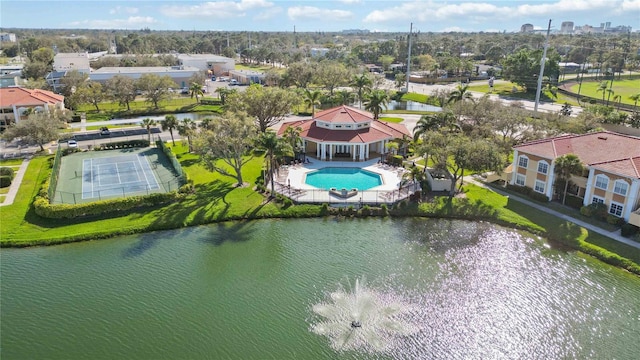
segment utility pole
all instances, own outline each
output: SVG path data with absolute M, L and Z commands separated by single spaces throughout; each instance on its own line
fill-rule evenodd
M 534 109 L 534 117 L 537 113 L 540 97 L 542 85 L 542 81 L 543 77 L 547 51 L 549 40 L 548 42 L 550 32 L 551 24 L 551 20 L 550 18 L 548 25 L 544 47 L 542 56 L 541 61 L 540 72 L 538 78 Z
M 411 53 L 412 33 L 412 22 L 410 25 L 410 29 L 408 41 L 408 53 L 406 75 L 406 85 L 405 92 L 409 92 L 410 72 Z

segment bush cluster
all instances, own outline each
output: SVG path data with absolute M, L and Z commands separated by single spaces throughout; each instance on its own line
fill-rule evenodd
M 0 188 L 2 188 L 10 186 L 15 175 L 13 169 L 12 169 L 8 167 L 0 167 Z
M 565 201 L 565 205 L 566 205 L 575 209 L 580 209 L 583 205 L 583 199 L 579 197 L 572 195 L 567 194 L 566 197 Z
M 507 184 L 507 189 L 527 196 L 528 197 L 538 202 L 545 203 L 549 202 L 549 200 L 546 195 L 539 193 L 535 191 L 531 188 L 524 186 L 515 185 L 511 184 Z
M 627 223 L 626 223 L 621 226 L 621 235 L 625 237 L 630 237 L 639 233 L 640 232 L 640 228 L 631 224 Z

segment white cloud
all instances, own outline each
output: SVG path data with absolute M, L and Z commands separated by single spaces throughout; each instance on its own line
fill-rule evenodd
M 631 9 L 640 8 L 640 0 L 560 0 L 549 3 L 540 3 L 530 0 L 531 4 L 519 4 L 515 1 L 513 6 L 499 6 L 487 0 L 483 2 L 472 2 L 450 3 L 433 0 L 424 1 L 420 0 L 415 0 L 410 2 L 403 3 L 397 6 L 370 12 L 362 21 L 371 23 L 390 22 L 406 22 L 407 20 L 428 21 L 438 20 L 443 21 L 455 20 L 460 21 L 485 21 L 493 19 L 497 21 L 504 17 L 520 17 L 524 18 L 543 15 L 554 16 L 561 14 L 565 16 L 570 16 L 576 12 L 585 11 L 594 11 L 611 10 L 621 6 Z
M 116 6 L 116 7 L 109 10 L 109 13 L 112 14 L 118 14 L 123 13 L 130 14 L 134 14 L 138 13 L 139 9 L 134 7 L 126 7 Z
M 342 20 L 350 18 L 354 15 L 351 11 L 339 10 L 324 9 L 316 7 L 308 6 L 296 6 L 288 8 L 288 15 L 291 20 L 311 19 L 316 20 Z
M 77 21 L 71 22 L 70 25 L 79 27 L 83 28 L 98 29 L 126 29 L 137 28 L 153 24 L 158 22 L 152 17 L 133 16 L 126 19 L 93 20 L 89 20 Z
M 279 7 L 275 7 L 263 11 L 254 17 L 255 20 L 267 20 L 271 19 L 275 17 L 279 14 L 282 13 L 283 9 Z
M 453 27 L 448 27 L 441 30 L 443 32 L 462 32 L 466 31 L 462 28 L 457 26 L 451 26 Z
M 214 1 L 188 6 L 184 5 L 164 6 L 160 7 L 160 12 L 168 17 L 187 18 L 197 18 L 201 17 L 214 18 L 218 18 L 241 17 L 246 15 L 246 11 L 271 7 L 274 3 L 263 0 L 241 0 L 239 1 Z
M 338 0 L 342 3 L 347 4 L 359 4 L 363 2 L 362 0 Z
M 640 11 L 640 0 L 624 0 L 621 5 L 620 7 L 622 11 Z

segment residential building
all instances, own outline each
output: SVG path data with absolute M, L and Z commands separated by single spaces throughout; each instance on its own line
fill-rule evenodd
M 279 128 L 278 135 L 283 136 L 287 128 L 291 126 L 300 128 L 300 136 L 303 141 L 303 152 L 308 156 L 314 157 L 320 160 L 329 160 L 338 159 L 343 160 L 362 161 L 387 153 L 386 144 L 397 139 L 411 139 L 411 134 L 405 125 L 375 120 L 371 113 L 351 107 L 345 105 L 317 112 L 311 119 L 286 122 Z
M 564 21 L 563 23 L 562 21 L 560 32 L 562 34 L 572 34 L 574 29 L 574 22 L 570 21 Z
M 5 88 L 0 88 L 0 127 L 3 128 L 12 123 L 18 122 L 23 119 L 29 108 L 35 111 L 50 111 L 55 109 L 64 110 L 64 96 L 56 94 L 52 92 L 38 89 L 28 89 L 20 87 L 9 87 Z
M 520 32 L 525 33 L 529 33 L 534 31 L 534 26 L 531 24 L 523 24 L 521 27 Z
M 13 65 L 0 66 L 0 88 L 5 88 L 7 87 L 20 85 L 21 81 L 23 64 Z
M 512 166 L 513 170 L 510 183 L 531 188 L 536 192 L 543 194 L 551 200 L 563 194 L 554 194 L 554 184 L 556 177 L 554 170 L 557 157 L 573 153 L 579 158 L 586 168 L 585 174 L 571 176 L 570 194 L 583 199 L 583 205 L 602 203 L 606 205 L 608 213 L 624 219 L 633 225 L 640 226 L 640 138 L 606 131 L 579 135 L 565 135 L 531 142 L 515 146 Z

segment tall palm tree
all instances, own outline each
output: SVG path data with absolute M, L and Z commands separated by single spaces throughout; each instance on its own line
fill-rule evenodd
M 167 131 L 167 129 L 170 133 L 173 145 L 175 146 L 175 142 L 173 132 L 173 130 L 177 129 L 178 125 L 178 121 L 176 117 L 173 115 L 167 115 L 164 120 L 161 121 L 161 127 L 163 131 Z
M 192 120 L 188 118 L 186 118 L 181 120 L 181 121 L 177 128 L 180 136 L 186 137 L 188 142 L 189 152 L 193 151 L 191 139 L 194 133 L 197 128 L 197 124 Z
M 371 78 L 365 72 L 359 75 L 355 74 L 352 79 L 350 83 L 351 87 L 356 89 L 357 94 L 359 102 L 359 107 L 362 108 L 363 97 L 366 92 L 371 90 L 372 82 Z
M 144 118 L 141 123 L 141 127 L 146 129 L 148 134 L 148 140 L 150 144 L 151 140 L 150 142 L 151 136 L 151 128 L 156 125 L 156 122 L 152 119 L 148 118 Z
M 341 105 L 350 105 L 352 102 L 354 98 L 354 93 L 350 91 L 346 90 L 340 90 L 335 92 L 338 97 L 339 101 Z
M 598 86 L 596 90 L 598 92 L 602 92 L 602 100 L 604 103 L 605 99 L 605 95 L 607 91 L 608 87 L 608 81 L 602 81 Z
M 620 110 L 621 101 L 622 97 L 620 94 L 617 94 L 613 96 L 613 101 L 618 103 L 617 109 Z
M 321 92 L 317 90 L 311 91 L 307 90 L 309 89 L 304 89 L 303 100 L 306 105 L 311 107 L 312 109 L 312 118 L 315 114 L 315 106 L 321 104 L 320 100 Z
M 615 99 L 615 91 L 611 88 L 606 89 L 606 91 L 608 93 L 607 102 L 607 107 L 609 104 L 609 99 L 613 96 Z M 615 103 L 615 100 L 614 101 Z
M 636 93 L 636 94 L 629 96 L 629 100 L 630 99 L 634 101 L 634 107 L 638 108 L 637 107 L 638 101 L 640 101 L 640 93 Z
M 468 85 L 464 85 L 460 84 L 456 87 L 456 89 L 451 92 L 447 101 L 447 104 L 456 103 L 462 101 L 464 101 L 469 100 L 473 102 L 473 95 L 469 92 L 468 87 Z
M 577 155 L 573 154 L 566 154 L 555 159 L 554 173 L 557 175 L 556 181 L 564 181 L 564 188 L 563 195 L 562 204 L 565 204 L 567 190 L 568 188 L 569 180 L 572 174 L 581 174 L 584 168 L 584 167 Z
M 378 120 L 380 113 L 386 108 L 389 101 L 389 96 L 387 92 L 383 90 L 375 90 L 368 94 L 365 98 L 366 102 L 365 103 L 365 110 L 369 111 L 369 112 L 373 113 L 375 120 Z
M 275 169 L 277 168 L 279 159 L 285 156 L 289 156 L 293 155 L 293 150 L 290 144 L 282 138 L 279 138 L 275 132 L 270 131 L 266 131 L 259 136 L 257 146 L 259 148 L 265 151 L 265 160 L 267 163 L 269 177 L 271 185 L 271 196 L 275 196 L 275 186 L 274 177 Z
M 218 93 L 221 101 L 222 105 L 225 105 L 226 99 L 229 95 L 233 94 L 237 91 L 235 89 L 231 89 L 224 87 L 220 87 L 216 89 L 215 92 Z
M 204 92 L 202 90 L 202 86 L 199 84 L 195 82 L 194 82 L 190 84 L 189 90 L 191 98 L 193 98 L 195 95 L 196 101 L 198 104 L 199 102 L 199 96 L 204 96 Z

